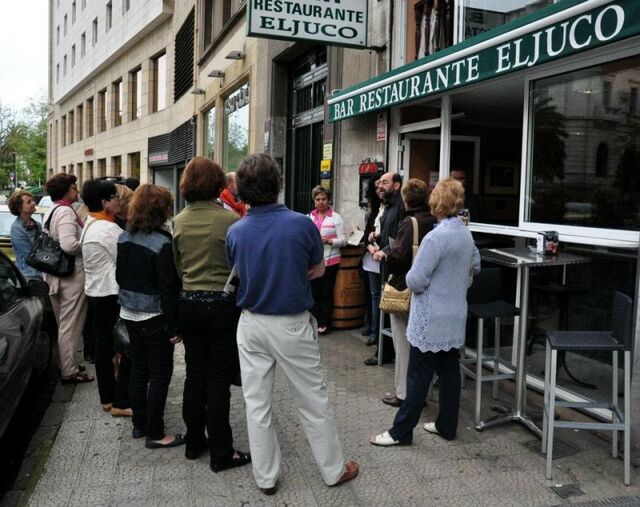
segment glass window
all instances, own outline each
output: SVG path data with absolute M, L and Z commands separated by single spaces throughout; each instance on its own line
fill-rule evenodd
M 407 8 L 406 15 L 407 19 L 406 42 L 406 57 L 408 62 L 427 56 L 453 44 L 454 17 L 453 12 L 453 1 L 445 1 L 407 0 L 406 4 Z
M 112 25 L 112 2 L 108 2 L 106 5 L 105 18 L 105 31 L 107 32 L 111 29 Z
M 73 1 L 72 4 L 72 23 L 73 25 L 76 21 L 76 1 Z
M 5 311 L 19 302 L 22 285 L 20 281 L 20 278 L 15 269 L 8 260 L 0 256 L 0 295 L 2 299 L 2 307 Z
M 61 121 L 61 147 L 65 147 L 66 145 L 66 127 L 67 125 L 66 120 L 66 116 L 62 116 Z
M 235 171 L 242 159 L 248 155 L 249 112 L 249 84 L 243 86 L 226 98 L 224 106 L 224 127 L 223 150 L 223 169 L 226 171 Z
M 560 0 L 463 0 L 463 18 L 462 35 L 461 40 L 464 40 L 504 24 L 558 2 Z
M 201 19 L 202 27 L 202 49 L 206 49 L 213 41 L 227 23 L 240 8 L 243 4 L 243 0 L 224 0 L 220 1 L 208 0 L 204 0 L 202 4 L 202 15 Z
M 69 144 L 75 143 L 74 142 L 74 133 L 75 129 L 74 118 L 74 113 L 75 112 L 71 111 L 68 113 L 69 131 Z
M 87 133 L 87 137 L 93 136 L 94 132 L 94 98 L 88 98 L 86 105 L 86 115 Z
M 82 104 L 77 106 L 77 137 L 78 141 L 82 140 L 84 136 L 84 108 Z
M 130 73 L 130 89 L 129 89 L 131 105 L 131 118 L 134 120 L 140 118 L 142 114 L 142 71 L 140 67 Z
M 215 161 L 216 131 L 216 111 L 215 107 L 210 109 L 205 113 L 204 124 L 204 132 L 205 156 Z
M 93 20 L 92 25 L 92 45 L 95 46 L 98 40 L 98 19 L 97 17 Z
M 531 84 L 533 128 L 532 170 L 528 216 L 532 222 L 624 230 L 638 230 L 640 223 L 640 158 L 640 121 L 629 114 L 629 101 L 633 94 L 632 90 L 640 80 L 640 57 L 634 57 L 539 80 Z
M 123 83 L 121 79 L 113 83 L 112 88 L 113 119 L 114 126 L 118 126 L 122 124 L 123 120 L 123 104 L 122 100 L 123 96 Z
M 152 105 L 153 103 L 152 111 L 155 112 L 165 109 L 166 105 L 166 95 L 167 91 L 166 84 L 166 54 L 165 52 L 152 60 L 153 81 L 152 90 Z
M 60 26 L 57 26 L 56 31 L 56 45 L 59 45 L 60 41 Z
M 71 67 L 73 67 L 75 66 L 76 58 L 76 44 L 72 45 L 71 56 Z
M 103 88 L 98 94 L 98 132 L 103 132 L 107 129 L 107 124 L 108 114 L 106 100 L 107 90 Z
M 81 35 L 81 57 L 83 57 L 86 53 L 86 34 L 84 31 Z
M 123 15 L 130 10 L 130 0 L 123 0 L 122 3 L 122 11 Z

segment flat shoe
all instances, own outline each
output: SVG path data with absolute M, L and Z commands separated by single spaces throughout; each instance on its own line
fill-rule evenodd
M 132 438 L 134 439 L 138 439 L 146 436 L 146 429 L 144 428 L 138 427 L 134 427 L 132 431 Z
M 436 427 L 435 422 L 429 422 L 423 424 L 423 429 L 428 432 L 434 434 L 439 434 L 439 432 Z
M 391 396 L 385 396 L 382 400 L 383 403 L 390 406 L 395 407 L 400 407 L 404 401 L 405 400 L 399 399 L 397 396 L 393 395 Z
M 351 460 L 346 463 L 345 467 L 345 471 L 339 480 L 334 484 L 330 486 L 334 487 L 349 481 L 353 479 L 358 476 L 359 470 L 359 464 Z
M 187 444 L 185 450 L 185 458 L 188 460 L 196 460 L 208 449 L 208 445 L 205 443 L 198 445 L 191 445 Z
M 154 449 L 169 448 L 179 446 L 184 444 L 185 442 L 183 435 L 177 433 L 172 441 L 165 444 L 160 443 L 152 440 L 148 438 L 145 443 L 145 447 L 149 449 Z
M 378 343 L 376 342 L 378 341 L 376 337 L 371 337 L 366 341 L 366 345 L 368 346 L 372 346 Z
M 77 384 L 86 383 L 94 381 L 94 376 L 85 373 L 79 372 L 69 377 L 61 377 L 60 381 L 62 385 Z
M 122 408 L 112 407 L 110 411 L 111 416 L 116 417 L 131 417 L 133 416 L 133 412 L 131 408 Z
M 272 486 L 274 487 L 266 488 L 259 488 L 262 493 L 268 496 L 270 496 L 275 495 L 275 494 L 277 490 L 276 486 Z
M 211 463 L 210 466 L 213 472 L 217 473 L 224 470 L 238 467 L 243 466 L 251 462 L 251 457 L 249 453 L 244 453 L 236 450 L 237 456 L 233 456 L 225 461 L 218 463 Z
M 400 442 L 393 439 L 390 435 L 388 431 L 384 432 L 384 433 L 376 435 L 370 438 L 369 442 L 373 445 L 382 446 L 387 446 L 400 445 Z

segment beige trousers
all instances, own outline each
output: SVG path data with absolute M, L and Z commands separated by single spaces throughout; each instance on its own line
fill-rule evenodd
M 406 333 L 408 322 L 408 315 L 390 314 L 391 327 L 395 352 L 395 393 L 398 398 L 403 400 L 406 399 L 406 389 L 407 375 L 410 351 L 410 345 L 407 338 Z
M 276 316 L 255 314 L 243 309 L 239 322 L 237 336 L 253 471 L 257 485 L 261 488 L 274 487 L 280 472 L 281 453 L 272 419 L 272 395 L 276 364 L 280 367 L 288 382 L 288 386 L 313 455 L 325 483 L 331 486 L 339 480 L 345 470 L 345 463 L 334 416 L 330 406 L 317 344 L 317 328 L 315 320 L 309 312 L 291 315 Z
M 73 275 L 67 278 L 57 278 L 57 292 L 49 295 L 58 326 L 58 344 L 61 375 L 67 377 L 77 374 L 83 361 L 83 329 L 86 317 L 87 309 L 86 297 L 84 291 L 84 272 L 82 266 L 77 267 Z

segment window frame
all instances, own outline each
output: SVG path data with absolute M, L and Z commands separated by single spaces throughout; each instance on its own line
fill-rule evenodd
M 532 141 L 533 123 L 531 89 L 534 81 L 600 65 L 607 62 L 620 60 L 638 55 L 640 51 L 640 40 L 626 41 L 622 48 L 616 44 L 586 52 L 568 59 L 561 59 L 556 62 L 551 62 L 529 72 L 525 77 L 525 110 L 523 116 L 523 145 L 521 165 L 521 175 L 519 213 L 519 228 L 530 232 L 532 236 L 552 228 L 559 233 L 561 241 L 582 244 L 598 245 L 621 248 L 637 248 L 640 238 L 640 232 L 631 230 L 599 228 L 554 224 L 535 222 L 528 219 L 528 212 L 527 203 L 529 199 L 532 180 L 532 170 L 533 148 Z

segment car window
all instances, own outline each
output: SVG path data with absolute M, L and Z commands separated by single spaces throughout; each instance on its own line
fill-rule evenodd
M 8 211 L 0 211 L 0 236 L 10 236 L 11 226 L 16 219 L 17 218 Z
M 0 303 L 2 303 L 3 310 L 10 308 L 20 300 L 22 285 L 21 279 L 12 263 L 2 256 L 0 256 Z

